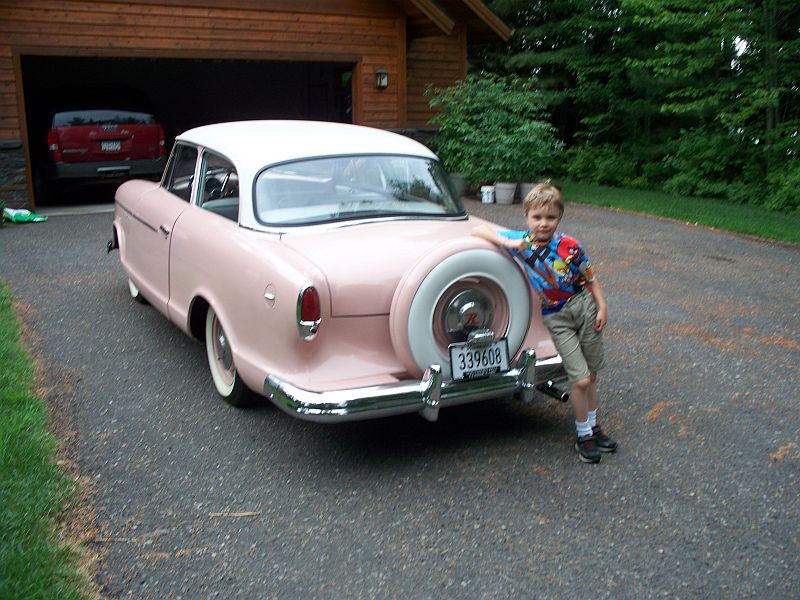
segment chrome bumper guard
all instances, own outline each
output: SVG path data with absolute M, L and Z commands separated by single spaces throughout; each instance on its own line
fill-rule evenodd
M 436 421 L 441 407 L 455 405 L 504 396 L 513 395 L 522 402 L 531 402 L 537 389 L 564 402 L 569 395 L 556 385 L 566 380 L 560 355 L 537 361 L 534 350 L 525 349 L 513 369 L 483 378 L 452 381 L 443 381 L 440 365 L 430 365 L 420 381 L 404 381 L 390 384 L 350 389 L 318 392 L 302 389 L 272 374 L 264 382 L 264 394 L 288 414 L 306 420 L 321 422 L 333 422 L 368 419 L 417 412 L 428 421 Z

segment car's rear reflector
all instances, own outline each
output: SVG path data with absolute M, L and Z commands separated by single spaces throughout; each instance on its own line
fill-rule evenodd
M 48 133 L 47 138 L 48 149 L 50 153 L 51 157 L 54 162 L 59 162 L 61 159 L 61 147 L 60 149 L 58 134 L 55 129 L 50 129 Z

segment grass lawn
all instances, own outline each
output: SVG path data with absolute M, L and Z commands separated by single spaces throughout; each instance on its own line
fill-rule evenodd
M 73 491 L 73 483 L 54 463 L 55 439 L 47 432 L 48 413 L 43 401 L 33 394 L 33 363 L 20 342 L 19 324 L 13 311 L 11 292 L 6 284 L 0 280 L 0 415 L 0 599 L 90 599 L 86 579 L 78 573 L 78 553 L 58 539 L 57 522 Z
M 714 199 L 694 198 L 675 196 L 660 192 L 608 187 L 567 181 L 557 182 L 567 200 L 659 216 L 740 233 L 787 242 L 800 243 L 800 215 L 788 215 L 746 205 L 733 204 Z

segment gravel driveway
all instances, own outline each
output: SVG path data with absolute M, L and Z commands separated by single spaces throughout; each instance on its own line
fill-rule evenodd
M 0 274 L 16 292 L 33 347 L 48 376 L 44 387 L 91 497 L 85 509 L 94 519 L 91 548 L 99 553 L 99 581 L 109 597 L 154 599 L 243 598 L 797 598 L 800 587 L 800 298 L 800 249 L 661 220 L 569 203 L 561 229 L 583 240 L 606 292 L 611 314 L 606 336 L 610 365 L 601 375 L 602 418 L 621 448 L 597 465 L 581 464 L 573 448 L 573 422 L 569 407 L 547 399 L 526 408 L 509 402 L 490 402 L 444 410 L 435 425 L 415 416 L 331 426 L 299 422 L 268 405 L 242 412 L 223 404 L 214 393 L 203 349 L 149 307 L 131 301 L 117 254 L 103 251 L 111 230 L 111 215 L 54 216 L 46 223 L 0 228 Z M 469 211 L 508 226 L 522 226 L 518 208 L 467 202 Z

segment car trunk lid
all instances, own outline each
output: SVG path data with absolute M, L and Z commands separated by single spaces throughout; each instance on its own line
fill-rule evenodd
M 421 220 L 415 221 L 404 220 L 363 224 L 350 227 L 340 227 L 283 234 L 282 240 L 317 266 L 326 276 L 330 291 L 332 317 L 379 315 L 388 314 L 394 294 L 402 277 L 421 258 L 436 247 L 450 239 L 469 236 L 476 221 Z

